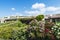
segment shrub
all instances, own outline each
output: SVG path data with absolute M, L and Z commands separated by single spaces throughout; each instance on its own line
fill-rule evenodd
M 25 30 L 26 26 L 26 25 L 21 23 L 20 21 L 16 21 L 12 23 L 7 24 L 9 25 L 5 24 L 8 26 L 3 25 L 5 26 L 0 27 L 0 39 L 7 40 L 26 40 L 25 35 L 26 28 Z
M 44 15 L 39 15 L 35 17 L 37 18 L 36 19 L 39 21 L 41 21 L 44 17 Z

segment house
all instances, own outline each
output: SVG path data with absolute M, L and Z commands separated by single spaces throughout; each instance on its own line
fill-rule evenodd
M 51 15 L 46 15 L 45 18 L 46 21 L 54 22 L 57 23 L 55 22 L 60 22 L 60 14 L 53 14 Z

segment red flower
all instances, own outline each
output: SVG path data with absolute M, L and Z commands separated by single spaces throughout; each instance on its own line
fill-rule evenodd
M 49 29 L 45 28 L 45 31 L 46 33 L 49 32 Z

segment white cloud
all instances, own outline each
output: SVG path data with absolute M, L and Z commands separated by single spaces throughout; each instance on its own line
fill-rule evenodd
M 37 16 L 37 15 L 45 13 L 45 4 L 43 3 L 36 3 L 32 5 L 32 9 L 36 9 L 32 11 L 33 10 L 27 11 L 29 10 L 25 11 L 25 13 L 33 16 Z
M 13 8 L 11 8 L 12 11 L 13 9 L 13 11 L 17 9 Z
M 41 11 L 35 10 L 33 11 L 25 11 L 25 13 L 27 13 L 29 15 L 36 16 L 43 13 L 39 12 Z
M 45 9 L 47 8 L 42 8 L 41 10 L 40 8 L 40 13 L 45 13 L 47 11 Z
M 36 3 L 32 5 L 32 10 L 29 10 L 28 12 L 28 10 L 24 12 L 27 14 L 34 16 L 41 14 L 46 14 L 44 13 L 51 14 L 55 14 L 53 13 L 57 14 L 55 13 L 60 13 L 60 7 L 50 6 L 45 7 L 47 6 L 43 3 Z
M 60 7 L 56 7 L 50 6 L 51 7 L 46 7 L 45 11 L 46 9 L 46 12 L 44 13 L 51 14 L 60 14 Z
M 45 8 L 45 4 L 43 3 L 36 3 L 32 5 L 32 8 L 35 9 Z
M 60 10 L 60 7 L 48 7 L 47 6 L 46 11 L 55 11 Z

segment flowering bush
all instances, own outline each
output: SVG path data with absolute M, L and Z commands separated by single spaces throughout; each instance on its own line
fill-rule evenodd
M 53 32 L 54 30 L 54 34 L 58 40 L 59 38 L 60 40 L 60 26 L 58 25 L 54 25 L 52 28 Z
M 35 19 L 31 21 L 29 26 L 26 31 L 26 34 L 27 40 L 44 40 L 44 28 L 42 27 L 43 23 L 41 22 L 42 23 L 39 22 Z
M 45 34 L 46 34 L 46 37 L 45 37 L 47 40 L 49 39 L 49 40 L 60 40 L 60 25 L 57 24 L 55 24 L 51 22 L 48 22 L 45 24 Z M 48 39 L 47 39 L 48 38 Z

